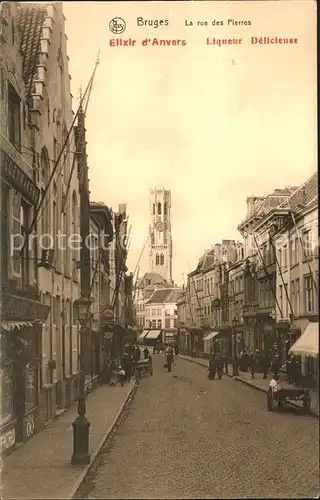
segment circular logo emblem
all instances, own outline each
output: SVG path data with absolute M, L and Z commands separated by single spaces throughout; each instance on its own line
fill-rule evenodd
M 109 26 L 110 31 L 114 34 L 120 35 L 121 34 L 125 31 L 126 27 L 126 23 L 125 22 L 122 18 L 118 17 L 115 17 L 110 21 Z

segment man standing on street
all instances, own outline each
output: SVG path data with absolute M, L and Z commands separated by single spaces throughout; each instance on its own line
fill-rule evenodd
M 212 353 L 211 352 L 209 363 L 209 372 L 208 377 L 210 380 L 214 380 L 216 373 L 216 364 L 215 355 Z
M 168 368 L 168 372 L 171 372 L 171 369 L 173 361 L 173 351 L 172 347 L 169 347 L 167 352 L 166 355 L 166 360 Z
M 265 351 L 262 357 L 261 361 L 263 372 L 263 379 L 267 379 L 267 376 L 270 364 L 270 357 L 268 353 L 266 352 Z

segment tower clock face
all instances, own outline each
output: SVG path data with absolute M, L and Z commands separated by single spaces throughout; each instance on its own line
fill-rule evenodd
M 161 232 L 164 231 L 164 226 L 163 222 L 159 221 L 161 222 L 157 222 L 155 226 L 157 230 Z

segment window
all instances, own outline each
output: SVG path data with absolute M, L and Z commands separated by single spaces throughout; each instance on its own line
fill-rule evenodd
M 313 289 L 312 276 L 310 275 L 304 277 L 304 288 L 305 308 L 306 312 L 313 312 L 314 305 L 313 304 Z
M 29 283 L 29 243 L 28 238 L 29 224 L 29 220 L 30 206 L 21 199 L 20 223 L 21 227 L 21 233 L 22 237 L 27 239 L 21 252 L 21 266 L 22 288 L 28 287 Z
M 162 253 L 160 256 L 160 265 L 164 265 L 164 256 Z
M 157 211 L 158 215 L 161 215 L 161 205 L 160 201 L 157 205 Z
M 287 260 L 287 246 L 286 244 L 283 248 L 283 267 L 286 268 L 287 268 L 288 263 Z
M 154 202 L 153 205 L 153 215 L 155 215 L 156 207 Z
M 279 249 L 278 252 L 278 263 L 281 270 L 282 268 L 282 249 Z
M 55 267 L 57 267 L 57 262 L 58 258 L 57 253 L 57 240 L 55 236 L 56 235 L 58 230 L 57 209 L 57 201 L 58 200 L 54 199 L 53 204 L 53 227 L 54 247 L 54 259 Z
M 302 235 L 302 239 L 304 252 L 304 257 L 307 258 L 311 256 L 312 256 L 312 239 L 311 230 L 306 230 L 308 231 L 304 231 Z
M 267 244 L 263 245 L 262 252 L 263 261 L 262 264 L 264 267 L 267 263 L 267 245 L 265 245 Z
M 164 215 L 167 215 L 167 203 L 164 203 Z
M 152 320 L 151 323 L 151 328 L 156 328 L 156 320 Z
M 75 191 L 74 190 L 72 197 L 72 207 L 71 222 L 71 226 L 72 238 L 74 238 L 77 233 L 77 196 Z M 72 262 L 73 260 L 72 272 L 76 267 L 77 255 L 77 250 L 75 249 L 75 245 L 73 245 L 72 249 L 71 247 L 72 253 Z M 75 239 L 71 239 L 72 242 Z
M 13 87 L 9 82 L 8 85 L 8 126 L 9 140 L 20 153 L 21 147 L 21 127 L 20 104 L 20 98 Z
M 160 329 L 162 328 L 162 320 L 160 319 L 161 320 L 157 320 L 157 328 Z
M 41 191 L 42 199 L 43 199 L 45 191 L 49 181 L 50 175 L 50 167 L 48 155 L 46 148 L 43 148 L 41 152 L 40 163 L 40 169 L 41 181 L 44 187 Z M 48 200 L 49 194 L 48 192 L 42 206 L 42 214 L 41 218 L 42 226 L 42 234 L 48 234 L 50 226 L 50 218 L 49 205 Z
M 295 289 L 296 301 L 296 305 L 295 316 L 299 317 L 300 315 L 300 278 L 297 278 L 295 281 Z
M 292 280 L 290 284 L 290 299 L 293 310 L 293 312 L 296 316 L 296 285 L 295 280 Z
M 288 306 L 289 305 L 288 302 L 288 285 L 287 283 L 284 285 L 285 289 L 285 305 L 284 316 L 286 319 L 289 315 Z
M 62 137 L 62 145 L 65 145 L 63 155 L 64 178 L 64 181 L 66 185 L 68 184 L 69 180 L 69 154 L 69 140 L 67 140 L 68 134 L 66 127 L 64 127 Z
M 159 254 L 156 254 L 156 265 L 159 265 L 160 259 L 159 258 Z
M 279 287 L 279 304 L 280 312 L 283 313 L 283 287 L 281 284 Z
M 1 185 L 1 233 L 2 241 L 7 243 L 1 245 L 1 270 L 2 280 L 6 280 L 8 277 L 9 253 L 9 244 L 10 240 L 9 235 L 9 222 L 8 218 L 9 196 L 9 188 L 6 184 L 2 182 Z
M 12 418 L 14 410 L 13 405 L 13 363 L 10 354 L 10 348 L 5 339 L 6 338 L 2 339 L 1 354 L 0 384 L 1 392 L 0 419 L 0 424 L 1 426 L 10 421 Z

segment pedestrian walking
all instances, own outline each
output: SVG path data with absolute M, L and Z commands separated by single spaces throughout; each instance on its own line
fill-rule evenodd
M 225 372 L 227 375 L 228 373 L 228 355 L 227 350 L 225 347 L 222 352 L 223 368 L 224 366 Z
M 263 379 L 267 379 L 267 377 L 270 365 L 270 358 L 269 354 L 265 352 L 262 357 L 261 361 L 263 372 Z
M 143 352 L 144 354 L 144 359 L 148 359 L 150 352 L 148 348 L 146 347 L 148 346 L 146 346 Z
M 212 353 L 209 360 L 208 378 L 211 380 L 213 380 L 215 379 L 216 371 L 216 362 L 215 355 Z
M 216 358 L 216 369 L 218 377 L 221 381 L 222 378 L 223 368 L 223 358 L 222 358 L 219 353 Z
M 255 378 L 256 362 L 256 357 L 255 352 L 252 352 L 250 358 L 250 368 L 251 378 L 253 379 Z
M 274 357 L 271 368 L 274 378 L 279 376 L 281 364 L 279 355 L 277 353 Z
M 166 365 L 167 363 L 168 372 L 171 372 L 171 370 L 173 362 L 173 351 L 172 347 L 169 347 L 166 354 Z

